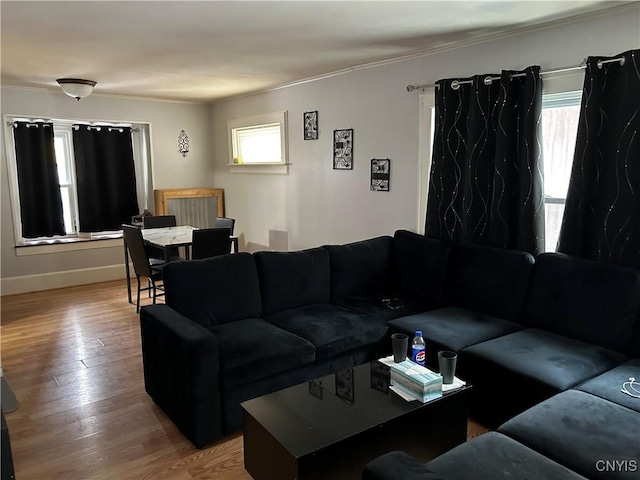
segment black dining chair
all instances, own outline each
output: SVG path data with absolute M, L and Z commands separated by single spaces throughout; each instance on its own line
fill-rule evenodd
M 160 215 L 156 216 L 143 216 L 143 228 L 148 229 L 168 227 L 173 227 L 177 226 L 176 215 Z M 164 260 L 165 256 L 165 252 L 162 248 L 154 246 L 148 246 L 147 249 L 148 253 L 151 258 L 160 259 Z M 181 260 L 179 249 L 178 247 L 170 248 L 169 257 L 172 260 Z
M 235 220 L 234 218 L 226 217 L 217 217 L 215 221 L 214 226 L 216 228 L 229 228 L 230 230 L 230 235 L 233 236 L 234 234 L 234 230 Z
M 176 215 L 160 215 L 156 216 L 143 216 L 143 228 L 147 229 L 151 228 L 172 227 L 177 226 Z
M 192 232 L 192 259 L 202 259 L 231 253 L 231 232 L 229 228 L 212 228 L 210 229 L 197 229 Z
M 123 236 L 128 249 L 136 277 L 137 285 L 136 314 L 140 311 L 140 295 L 141 291 L 147 291 L 150 295 L 152 292 L 153 302 L 155 305 L 157 297 L 163 296 L 164 289 L 161 283 L 162 277 L 162 267 L 167 264 L 156 259 L 151 259 L 147 252 L 141 230 L 139 228 L 129 225 L 122 225 Z M 140 281 L 140 277 L 146 277 L 149 283 L 143 288 Z

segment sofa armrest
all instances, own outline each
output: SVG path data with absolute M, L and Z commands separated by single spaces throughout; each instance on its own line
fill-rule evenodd
M 405 452 L 395 451 L 383 455 L 375 459 L 368 463 L 363 471 L 362 480 L 445 480 L 444 478 L 436 474 L 427 468 L 424 463 L 420 462 Z
M 166 305 L 154 305 L 141 308 L 140 316 L 142 351 L 145 389 L 155 402 L 165 412 L 184 435 L 198 448 L 222 436 L 222 421 L 219 376 L 218 343 L 214 334 Z

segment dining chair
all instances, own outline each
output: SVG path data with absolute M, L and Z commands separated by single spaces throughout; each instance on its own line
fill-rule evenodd
M 148 229 L 168 227 L 173 227 L 177 226 L 177 220 L 175 215 L 160 215 L 156 216 L 143 216 L 143 228 Z M 165 252 L 161 247 L 149 246 L 147 249 L 148 253 L 151 258 L 164 260 L 165 256 Z M 170 249 L 169 254 L 169 258 L 172 260 L 182 260 L 178 246 Z
M 229 254 L 231 251 L 231 230 L 228 228 L 211 228 L 209 229 L 197 229 L 192 232 L 192 259 L 199 259 L 208 258 L 220 255 Z
M 234 234 L 234 230 L 235 220 L 234 218 L 226 217 L 217 217 L 214 224 L 214 228 L 229 228 L 230 230 L 230 235 L 233 236 Z
M 143 229 L 151 228 L 172 227 L 177 226 L 176 215 L 159 215 L 157 216 L 143 216 Z
M 162 280 L 162 267 L 167 264 L 164 262 L 150 258 L 147 252 L 141 230 L 139 228 L 124 224 L 122 228 L 124 239 L 126 243 L 136 276 L 137 284 L 136 314 L 140 312 L 140 295 L 141 291 L 146 291 L 153 296 L 153 302 L 155 305 L 157 297 L 165 295 L 157 290 L 164 292 L 163 286 L 157 283 Z M 149 283 L 146 288 L 141 287 L 140 277 L 146 277 Z

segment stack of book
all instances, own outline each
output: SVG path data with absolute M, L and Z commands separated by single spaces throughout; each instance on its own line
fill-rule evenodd
M 391 386 L 412 397 L 422 402 L 426 402 L 442 396 L 442 376 L 438 373 L 432 371 L 409 360 L 398 363 L 393 362 L 393 356 L 381 358 L 380 362 L 390 367 L 390 382 Z

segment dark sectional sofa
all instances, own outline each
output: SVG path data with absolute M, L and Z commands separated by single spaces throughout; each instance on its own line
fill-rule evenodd
M 581 470 L 554 460 L 555 443 L 565 441 L 551 436 L 554 425 L 567 435 L 571 432 L 558 426 L 569 417 L 553 418 L 545 428 L 546 410 L 564 409 L 576 417 L 576 423 L 591 418 L 591 412 L 604 402 L 626 411 L 630 428 L 637 427 L 638 412 L 611 401 L 609 377 L 629 369 L 637 371 L 640 341 L 640 271 L 557 254 L 544 254 L 534 258 L 527 253 L 472 245 L 453 245 L 400 229 L 396 234 L 343 245 L 332 245 L 295 252 L 266 252 L 234 254 L 211 259 L 170 264 L 164 270 L 167 304 L 143 307 L 140 318 L 146 391 L 197 448 L 242 427 L 241 401 L 378 358 L 390 351 L 389 335 L 395 331 L 411 333 L 421 328 L 427 343 L 427 363 L 435 367 L 437 350 L 447 349 L 459 352 L 458 374 L 474 385 L 470 414 L 483 424 L 500 429 L 460 446 L 425 465 L 396 453 L 379 460 L 367 474 L 377 476 L 376 466 L 403 465 L 422 474 L 429 468 L 446 478 L 511 478 L 505 476 L 447 476 L 447 472 L 464 469 L 455 457 L 486 459 L 522 470 L 541 468 L 548 476 L 517 475 L 513 478 L 580 478 Z M 579 464 L 581 454 L 588 462 L 605 450 L 595 446 L 572 453 Z M 596 429 L 602 422 L 591 419 L 582 429 Z M 550 452 L 533 443 L 536 434 Z M 593 432 L 581 439 L 600 438 Z M 375 478 L 408 478 L 382 475 Z
M 477 437 L 424 464 L 402 452 L 392 452 L 375 459 L 366 466 L 362 476 L 362 480 L 479 480 L 518 479 L 542 480 L 567 479 L 632 480 L 640 478 L 640 400 L 622 393 L 620 387 L 631 377 L 639 378 L 640 360 L 632 359 L 576 387 L 555 395 L 509 420 L 495 431 Z

